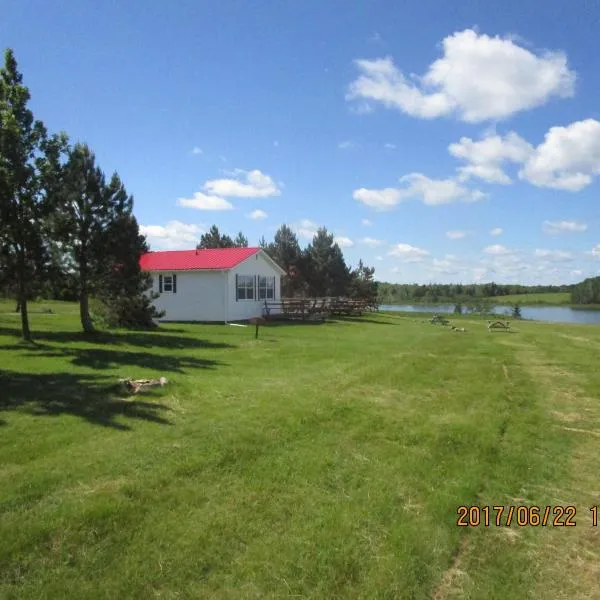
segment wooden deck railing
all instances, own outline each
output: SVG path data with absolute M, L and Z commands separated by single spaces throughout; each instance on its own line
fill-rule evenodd
M 280 301 L 271 301 L 265 300 L 263 315 L 267 318 L 296 319 L 302 320 L 317 319 L 325 319 L 330 316 L 357 316 L 369 311 L 378 310 L 378 304 L 372 301 L 342 298 L 321 297 L 323 298 L 285 298 Z

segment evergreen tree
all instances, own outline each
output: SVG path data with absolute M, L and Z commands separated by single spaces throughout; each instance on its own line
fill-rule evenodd
M 200 243 L 195 247 L 198 249 L 232 248 L 236 246 L 236 243 L 231 238 L 231 237 L 225 234 L 221 235 L 217 226 L 213 225 L 207 233 L 201 235 Z M 241 236 L 245 241 L 247 246 L 247 241 L 240 232 L 238 238 Z
M 305 285 L 302 270 L 301 272 L 302 260 L 302 252 L 300 248 L 296 234 L 292 231 L 290 227 L 284 224 L 278 230 L 275 235 L 272 243 L 261 246 L 267 253 L 286 273 L 282 283 L 282 296 L 287 297 L 292 297 L 298 294 L 304 289 Z
M 303 273 L 307 281 L 311 295 L 316 296 L 341 296 L 349 294 L 350 272 L 344 260 L 342 252 L 337 243 L 334 242 L 334 236 L 327 232 L 326 228 L 319 228 L 317 232 L 303 254 Z
M 240 231 L 237 235 L 235 239 L 233 241 L 233 246 L 236 247 L 244 248 L 248 247 L 248 239 L 244 236 L 242 232 Z
M 22 337 L 27 340 L 31 339 L 27 305 L 35 286 L 41 281 L 44 267 L 47 263 L 44 226 L 51 209 L 50 195 L 58 180 L 57 171 L 66 140 L 64 135 L 49 137 L 42 122 L 36 119 L 28 106 L 30 95 L 28 88 L 23 85 L 23 78 L 11 49 L 5 51 L 4 65 L 0 72 L 0 238 L 2 259 L 12 276 L 21 315 Z
M 361 259 L 356 269 L 351 271 L 349 294 L 352 298 L 360 299 L 375 303 L 377 298 L 378 288 L 378 284 L 374 279 L 375 268 L 365 266 Z

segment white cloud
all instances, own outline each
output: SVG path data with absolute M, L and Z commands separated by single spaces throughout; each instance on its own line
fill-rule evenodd
M 201 192 L 195 192 L 192 198 L 178 198 L 177 203 L 180 207 L 194 208 L 198 210 L 217 211 L 229 210 L 233 209 L 233 205 L 223 198 L 216 196 L 207 195 Z
M 473 277 L 475 281 L 479 282 L 483 280 L 488 271 L 488 269 L 483 267 L 476 267 L 478 268 L 473 268 Z
M 597 244 L 597 245 L 593 247 L 591 251 L 587 252 L 587 254 L 589 254 L 595 257 L 600 258 L 600 244 Z
M 360 243 L 371 247 L 375 247 L 380 246 L 384 244 L 384 241 L 368 237 L 367 237 L 360 239 Z
M 564 220 L 554 222 L 548 221 L 544 221 L 542 225 L 542 230 L 548 234 L 557 234 L 575 232 L 582 232 L 587 230 L 587 225 L 582 223 L 578 223 L 574 221 L 568 221 Z
M 456 230 L 451 230 L 446 232 L 446 237 L 453 240 L 461 239 L 465 237 L 466 237 L 467 233 L 466 231 Z
M 497 255 L 506 255 L 511 253 L 510 251 L 503 246 L 498 244 L 494 244 L 496 245 L 491 245 L 485 248 L 484 249 L 483 251 L 488 254 Z
M 192 154 L 195 155 L 199 155 L 203 154 L 203 150 L 197 146 L 194 146 L 192 150 Z
M 397 148 L 397 146 L 395 144 L 391 143 L 385 143 L 384 146 L 386 149 L 390 149 L 392 150 Z
M 577 276 L 582 276 L 584 271 L 576 269 L 578 270 L 572 270 L 571 273 L 572 275 Z
M 140 233 L 146 236 L 148 242 L 152 250 L 164 250 L 187 249 L 194 248 L 199 241 L 199 234 L 204 233 L 204 228 L 195 224 L 187 224 L 176 220 L 167 222 L 166 226 L 152 225 L 140 225 Z
M 334 243 L 337 243 L 340 248 L 349 247 L 350 247 L 354 246 L 354 242 L 349 238 L 344 236 L 335 236 L 334 239 Z
M 218 179 L 206 181 L 203 188 L 211 194 L 227 197 L 238 197 L 251 198 L 279 196 L 281 192 L 276 182 L 269 176 L 257 169 L 249 171 L 245 171 L 241 169 L 235 169 L 229 173 L 231 178 Z
M 474 141 L 470 138 L 462 137 L 458 143 L 450 144 L 448 148 L 450 154 L 455 157 L 467 161 L 468 165 L 458 169 L 460 181 L 466 181 L 471 178 L 479 178 L 489 183 L 510 184 L 512 179 L 500 168 L 505 162 L 524 163 L 533 152 L 533 147 L 526 141 L 514 132 L 509 132 L 506 136 L 490 135 L 478 141 Z
M 346 98 L 350 100 L 374 101 L 419 118 L 433 118 L 455 114 L 464 121 L 471 122 L 505 118 L 519 112 L 544 104 L 553 96 L 568 97 L 574 94 L 575 73 L 568 69 L 566 56 L 561 52 L 533 52 L 517 44 L 514 38 L 493 37 L 468 29 L 448 36 L 442 42 L 443 56 L 431 64 L 423 76 L 406 77 L 395 65 L 391 57 L 354 61 L 361 75 L 349 86 Z
M 354 142 L 346 140 L 338 143 L 338 149 L 345 150 L 353 150 L 358 148 L 358 144 Z
M 425 257 L 429 256 L 429 252 L 423 249 L 404 243 L 400 243 L 393 246 L 391 250 L 387 254 L 396 258 L 399 258 L 406 262 L 421 262 Z
M 249 218 L 253 220 L 263 220 L 267 218 L 268 217 L 267 213 L 259 209 L 256 209 L 248 215 L 248 219 Z
M 366 218 L 365 218 L 360 222 L 365 226 L 372 226 L 373 224 L 374 223 L 370 220 Z
M 317 224 L 307 219 L 302 219 L 298 224 L 292 227 L 292 228 L 298 236 L 305 239 L 312 240 L 316 234 L 319 227 Z
M 384 210 L 389 209 L 397 205 L 401 199 L 401 195 L 399 190 L 395 188 L 373 189 L 360 188 L 353 192 L 353 198 L 372 208 L 379 210 Z
M 445 274 L 452 275 L 456 274 L 460 271 L 460 267 L 456 263 L 454 259 L 450 259 L 448 254 L 445 259 L 433 259 L 432 264 L 433 271 L 440 274 Z
M 581 120 L 564 127 L 553 127 L 546 133 L 544 142 L 540 144 L 529 158 L 519 173 L 519 177 L 539 187 L 546 187 L 570 191 L 579 191 L 591 183 L 595 175 L 600 175 L 600 122 L 594 119 Z
M 558 250 L 536 249 L 533 255 L 537 258 L 543 259 L 550 262 L 565 262 L 572 261 L 574 256 L 569 252 Z
M 377 261 L 383 261 L 383 257 L 379 255 L 380 256 L 376 256 L 375 259 Z
M 479 190 L 472 190 L 463 186 L 455 180 L 450 178 L 442 180 L 431 179 L 420 173 L 412 173 L 402 177 L 399 182 L 408 184 L 407 187 L 400 189 L 400 193 L 399 200 L 411 197 L 420 197 L 426 205 L 436 205 L 452 203 L 456 201 L 473 202 L 483 199 L 486 195 Z
M 497 227 L 490 230 L 489 234 L 496 237 L 502 235 L 504 230 L 502 228 L 498 227 Z

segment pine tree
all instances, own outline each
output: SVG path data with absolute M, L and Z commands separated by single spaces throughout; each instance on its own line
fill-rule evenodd
M 57 171 L 61 154 L 66 144 L 66 135 L 49 136 L 42 122 L 36 119 L 28 106 L 30 95 L 28 88 L 23 85 L 23 78 L 11 49 L 5 51 L 4 67 L 0 71 L 0 239 L 2 259 L 14 276 L 14 286 L 21 315 L 22 336 L 26 341 L 31 339 L 27 305 L 35 287 L 42 280 L 44 267 L 46 263 L 45 223 L 51 211 L 50 196 L 58 180 Z
M 342 252 L 337 243 L 334 242 L 334 236 L 327 232 L 326 228 L 319 228 L 317 232 L 303 254 L 303 273 L 308 283 L 311 295 L 318 296 L 343 296 L 349 294 L 350 272 L 344 260 Z
M 222 235 L 216 225 L 213 225 L 207 233 L 201 235 L 200 243 L 195 247 L 198 249 L 206 249 L 229 248 L 235 247 L 235 242 L 226 234 Z M 240 231 L 238 238 L 243 236 Z M 244 237 L 244 239 L 247 246 L 247 241 Z
M 267 253 L 287 274 L 282 281 L 282 296 L 287 297 L 293 297 L 302 291 L 305 286 L 304 277 L 302 271 L 302 252 L 300 248 L 296 234 L 292 231 L 290 227 L 284 224 L 278 230 L 275 235 L 272 243 L 261 246 Z

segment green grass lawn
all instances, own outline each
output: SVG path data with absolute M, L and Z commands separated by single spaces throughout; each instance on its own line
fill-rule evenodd
M 21 344 L 12 304 L 0 304 L 0 598 L 162 598 L 258 599 L 583 598 L 596 597 L 600 540 L 588 508 L 600 502 L 600 412 L 599 327 L 521 322 L 514 333 L 489 333 L 481 320 L 457 318 L 468 332 L 455 333 L 410 314 L 382 314 L 315 325 L 266 326 L 255 341 L 253 329 L 220 325 L 169 324 L 153 332 L 110 332 L 87 340 L 79 331 L 76 305 L 43 303 L 31 308 L 36 345 Z M 456 527 L 458 506 L 471 505 L 577 505 L 577 527 Z M 161 377 L 169 378 L 167 387 L 128 398 L 116 384 L 119 377 Z M 55 314 L 43 314 L 39 308 L 51 306 Z

